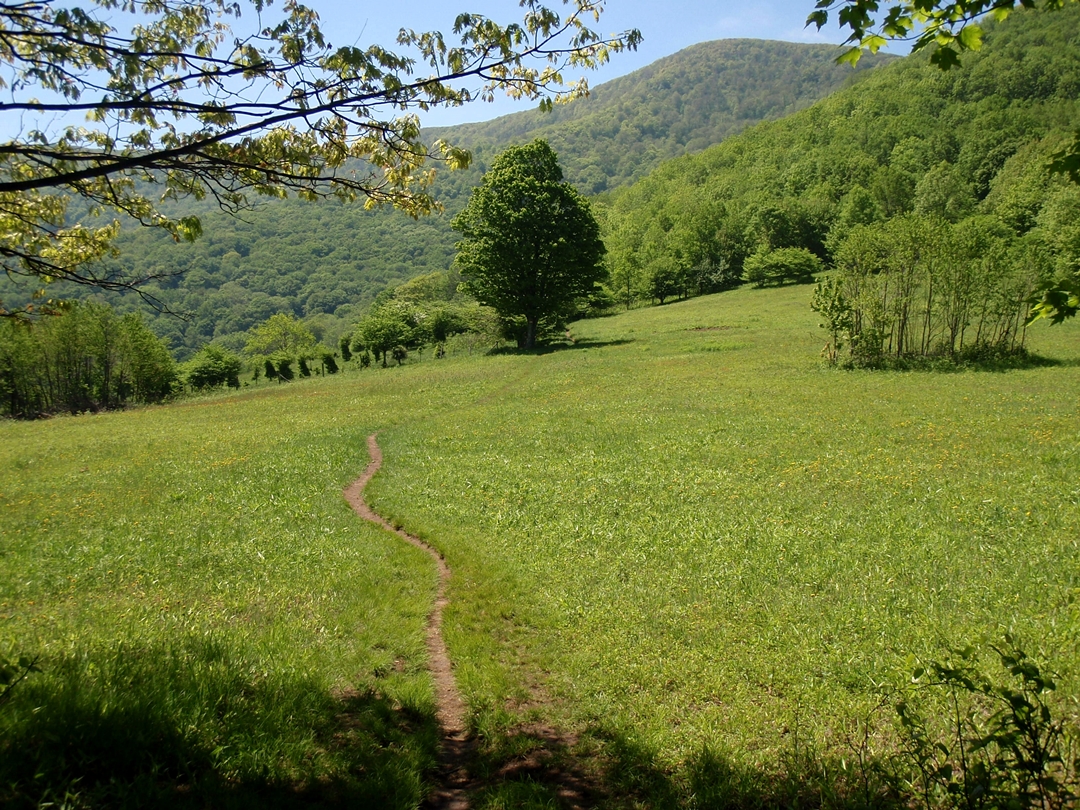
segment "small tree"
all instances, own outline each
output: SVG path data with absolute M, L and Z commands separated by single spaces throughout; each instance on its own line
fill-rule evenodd
M 226 385 L 230 387 L 240 387 L 239 376 L 242 364 L 240 358 L 222 347 L 208 343 L 184 366 L 187 384 L 196 390 L 201 390 Z
M 359 321 L 354 332 L 353 345 L 354 349 L 364 348 L 373 351 L 377 358 L 382 357 L 382 365 L 386 367 L 388 357 L 395 346 L 414 346 L 419 334 L 416 312 L 409 304 L 391 299 L 371 311 Z
M 844 297 L 841 286 L 833 276 L 819 282 L 815 289 L 811 305 L 812 309 L 820 314 L 825 321 L 819 325 L 829 332 L 829 340 L 823 352 L 830 363 L 835 364 L 840 351 L 850 336 L 853 320 L 851 307 Z
M 538 139 L 527 145 L 511 147 L 496 157 L 463 211 L 452 221 L 452 227 L 463 235 L 456 261 L 470 293 L 482 303 L 494 308 L 504 320 L 522 318 L 526 327 L 518 346 L 534 348 L 541 319 L 561 316 L 576 299 L 584 297 L 607 276 L 602 260 L 606 251 L 588 202 L 569 184 L 564 182 L 556 155 L 545 141 Z
M 249 331 L 245 351 L 250 355 L 273 356 L 289 356 L 293 358 L 312 352 L 316 343 L 316 338 L 309 328 L 293 316 L 281 313 L 272 316 L 266 321 L 254 327 Z

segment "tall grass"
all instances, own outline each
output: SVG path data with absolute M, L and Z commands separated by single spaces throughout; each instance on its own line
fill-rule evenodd
M 424 774 L 434 762 L 436 738 L 431 687 L 425 672 L 424 625 L 436 577 L 425 556 L 361 522 L 346 506 L 340 491 L 367 463 L 364 439 L 373 430 L 472 398 L 492 384 L 471 369 L 430 365 L 411 373 L 330 378 L 164 408 L 0 426 L 0 618 L 7 650 L 41 656 L 42 674 L 25 679 L 0 712 L 0 799 L 15 806 L 68 797 L 75 806 L 291 803 L 302 795 L 347 802 L 365 796 L 386 806 L 414 807 L 423 795 Z
M 0 711 L 0 800 L 15 806 L 68 798 L 73 806 L 340 803 L 416 807 L 430 781 L 436 741 L 431 686 L 424 669 L 423 626 L 436 579 L 425 556 L 355 519 L 339 493 L 367 462 L 363 438 L 378 429 L 386 460 L 369 493 L 374 505 L 445 551 L 454 573 L 445 625 L 451 653 L 491 770 L 531 749 L 524 720 L 572 729 L 569 757 L 606 787 L 609 805 L 858 804 L 859 793 L 842 768 L 889 753 L 889 724 L 865 722 L 913 657 L 1009 631 L 1064 670 L 1057 694 L 1067 711 L 1077 698 L 1080 423 L 1080 327 L 1036 328 L 1028 346 L 1059 364 L 1005 372 L 912 373 L 829 370 L 816 355 L 825 338 L 808 306 L 810 289 L 742 290 L 575 325 L 576 346 L 556 351 L 443 360 L 310 380 L 164 408 L 0 426 L 0 613 L 7 650 L 41 655 L 42 674 L 29 677 Z M 493 787 L 480 804 L 547 806 L 557 800 L 542 784 Z

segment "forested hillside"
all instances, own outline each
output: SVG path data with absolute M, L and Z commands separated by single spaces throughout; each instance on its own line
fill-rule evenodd
M 835 62 L 838 51 L 835 46 L 741 39 L 700 43 L 596 88 L 586 103 L 555 107 L 549 114 L 531 110 L 485 122 L 429 131 L 431 135 L 487 152 L 512 142 L 524 142 L 537 137 L 545 138 L 560 156 L 566 178 L 586 194 L 596 194 L 625 185 L 644 176 L 666 159 L 702 150 L 758 122 L 782 117 L 810 105 L 852 79 L 850 67 Z M 881 53 L 859 61 L 860 71 L 894 59 Z
M 616 186 L 642 174 L 668 157 L 702 148 L 750 124 L 806 106 L 851 79 L 851 68 L 834 64 L 835 47 L 772 42 L 731 40 L 700 44 L 595 89 L 591 98 L 546 114 L 526 111 L 487 123 L 430 132 L 432 138 L 443 137 L 473 149 L 474 163 L 468 171 L 440 173 L 436 190 L 447 212 L 415 220 L 393 210 L 366 211 L 359 205 L 271 200 L 235 218 L 193 201 L 175 204 L 201 217 L 205 234 L 194 244 L 177 244 L 156 229 L 126 229 L 119 240 L 115 268 L 163 276 L 142 289 L 178 313 L 190 313 L 188 320 L 150 314 L 151 325 L 183 359 L 213 338 L 236 350 L 243 345 L 243 332 L 279 311 L 308 319 L 317 335 L 331 342 L 351 325 L 380 290 L 413 277 L 449 268 L 456 238 L 448 222 L 463 205 L 494 155 L 511 142 L 524 142 L 543 135 L 557 151 L 569 178 L 587 192 Z M 27 302 L 30 288 L 14 289 L 0 278 L 4 303 L 16 306 Z M 107 296 L 122 311 L 147 308 L 137 296 Z M 54 285 L 48 295 L 77 298 L 87 294 L 83 289 Z M 887 59 L 867 59 L 864 68 Z
M 977 248 L 980 241 L 1006 252 L 1023 248 L 1030 255 L 1039 254 L 1043 273 L 1062 272 L 1080 262 L 1080 189 L 1048 171 L 1049 156 L 1066 145 L 1080 122 L 1080 8 L 1068 4 L 1063 11 L 1014 13 L 1003 24 L 989 24 L 983 50 L 965 55 L 961 68 L 945 72 L 929 65 L 926 53 L 875 70 L 866 79 L 791 117 L 762 125 L 696 155 L 671 160 L 642 181 L 609 196 L 603 204 L 613 289 L 626 305 L 667 295 L 696 293 L 712 276 L 739 277 L 748 258 L 784 249 L 809 251 L 830 266 L 846 246 L 845 262 L 857 264 L 876 249 L 879 264 L 900 251 L 898 229 L 890 236 L 879 229 L 907 215 L 906 238 L 915 248 L 948 247 L 950 227 L 960 227 L 971 240 L 973 261 L 993 251 Z M 862 240 L 858 249 L 848 241 L 853 235 Z

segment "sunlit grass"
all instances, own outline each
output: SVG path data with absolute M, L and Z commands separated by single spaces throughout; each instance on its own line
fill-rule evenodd
M 41 656 L 42 675 L 26 680 L 3 711 L 5 799 L 30 803 L 68 789 L 88 804 L 140 804 L 182 799 L 197 804 L 221 795 L 258 796 L 254 803 L 287 799 L 299 790 L 353 799 L 367 795 L 391 806 L 414 807 L 422 794 L 421 775 L 434 761 L 433 695 L 425 669 L 424 623 L 435 590 L 434 570 L 426 556 L 356 518 L 340 492 L 367 464 L 365 438 L 371 431 L 477 395 L 488 383 L 468 369 L 429 365 L 406 376 L 389 373 L 310 381 L 242 395 L 125 413 L 0 425 L 0 549 L 0 617 L 9 650 Z
M 377 429 L 387 462 L 369 493 L 376 506 L 443 549 L 454 571 L 445 626 L 458 677 L 492 761 L 515 756 L 515 741 L 498 738 L 524 716 L 576 729 L 580 752 L 603 764 L 616 791 L 641 794 L 659 805 L 715 792 L 720 760 L 739 791 L 806 749 L 843 756 L 855 728 L 916 657 L 1011 630 L 1062 670 L 1061 698 L 1076 701 L 1080 548 L 1080 325 L 1035 329 L 1030 347 L 1061 364 L 1002 373 L 844 372 L 824 368 L 816 354 L 825 338 L 808 306 L 810 289 L 744 290 L 574 325 L 575 347 L 546 353 L 450 359 L 310 380 L 136 412 L 0 425 L 0 637 L 11 651 L 41 655 L 43 674 L 30 677 L 0 713 L 0 798 L 15 803 L 78 794 L 85 804 L 360 802 L 415 807 L 434 759 L 433 697 L 424 666 L 423 624 L 436 581 L 425 556 L 355 518 L 340 491 L 367 463 L 364 438 Z M 502 785 L 483 793 L 488 806 L 547 805 L 553 793 L 543 786 Z
M 773 763 L 791 750 L 793 734 L 823 749 L 843 747 L 849 728 L 880 701 L 880 686 L 901 680 L 912 655 L 937 655 L 946 646 L 1014 633 L 1067 672 L 1068 694 L 1075 696 L 1079 617 L 1074 601 L 1080 567 L 1080 350 L 1077 325 L 1033 333 L 1032 348 L 1067 364 L 1005 373 L 916 374 L 825 370 L 815 354 L 824 338 L 806 304 L 807 287 L 774 292 L 745 290 L 575 326 L 580 348 L 521 362 L 533 370 L 493 400 L 461 413 L 389 430 L 382 437 L 389 464 L 373 494 L 376 504 L 441 545 L 464 578 L 453 592 L 451 650 L 465 651 L 462 680 L 475 706 L 492 706 L 513 696 L 498 649 L 508 638 L 530 650 L 550 673 L 545 682 L 575 722 L 627 732 L 671 766 L 709 745 L 746 764 Z M 494 594 L 490 579 L 506 581 Z

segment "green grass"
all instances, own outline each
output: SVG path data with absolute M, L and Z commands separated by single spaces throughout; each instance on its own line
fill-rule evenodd
M 414 807 L 422 794 L 421 776 L 434 760 L 436 738 L 431 687 L 425 671 L 424 623 L 436 585 L 428 557 L 354 517 L 340 492 L 367 465 L 366 434 L 487 389 L 471 370 L 431 364 L 406 377 L 393 372 L 315 381 L 174 406 L 114 414 L 0 425 L 0 594 L 0 636 L 12 651 L 41 655 L 44 675 L 29 678 L 0 713 L 4 752 L 0 759 L 0 801 L 31 805 L 70 790 L 85 805 L 292 803 L 307 795 L 346 801 L 374 794 L 384 806 Z
M 1030 348 L 1059 364 L 996 373 L 847 372 L 824 369 L 809 288 L 748 289 L 574 325 L 575 347 L 546 353 L 452 359 L 304 381 L 169 407 L 0 426 L 0 636 L 12 651 L 42 654 L 43 674 L 30 676 L 0 713 L 0 801 L 31 804 L 71 791 L 82 805 L 169 803 L 185 806 L 372 802 L 416 807 L 434 759 L 431 686 L 424 672 L 423 623 L 435 582 L 426 557 L 353 517 L 339 493 L 365 466 L 364 436 L 378 429 L 386 461 L 369 494 L 376 507 L 444 550 L 455 573 L 445 631 L 490 773 L 522 752 L 521 721 L 552 723 L 577 732 L 570 754 L 616 805 L 852 803 L 841 768 L 857 749 L 875 757 L 891 745 L 887 720 L 864 732 L 884 686 L 900 682 L 913 657 L 1012 631 L 1062 671 L 1060 702 L 1076 704 L 1080 553 L 1080 325 L 1033 329 Z M 524 782 L 494 785 L 480 797 L 485 806 L 556 806 L 550 787 Z
M 737 767 L 772 768 L 792 752 L 794 736 L 822 751 L 844 751 L 853 727 L 879 700 L 878 685 L 897 682 L 912 655 L 938 655 L 944 646 L 1014 633 L 1066 671 L 1078 660 L 1076 595 L 1080 568 L 1080 430 L 1077 328 L 1036 331 L 1032 347 L 1068 364 L 1025 371 L 956 374 L 841 372 L 822 368 L 815 354 L 823 339 L 807 306 L 807 287 L 772 292 L 745 290 L 576 326 L 581 348 L 521 361 L 522 375 L 498 397 L 467 410 L 388 431 L 383 439 L 388 465 L 371 496 L 377 505 L 441 546 L 462 578 L 452 593 L 451 649 L 458 652 L 469 701 L 486 708 L 515 699 L 502 648 L 520 644 L 535 655 L 566 722 L 630 738 L 673 773 L 707 748 L 722 751 Z M 1077 695 L 1075 673 L 1068 671 L 1067 693 Z

